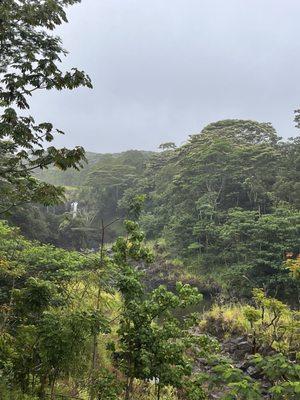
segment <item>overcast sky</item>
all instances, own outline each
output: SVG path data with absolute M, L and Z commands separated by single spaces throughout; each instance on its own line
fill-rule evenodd
M 207 123 L 226 118 L 253 119 L 272 123 L 282 137 L 296 136 L 293 121 L 293 110 L 300 107 L 300 23 L 300 0 L 82 0 L 82 4 L 71 7 L 68 12 L 69 22 L 57 31 L 70 53 L 64 61 L 65 68 L 75 66 L 86 71 L 93 80 L 94 90 L 82 89 L 73 91 L 38 93 L 33 99 L 33 111 L 39 118 L 53 122 L 57 127 L 66 131 L 66 136 L 57 140 L 57 144 L 70 146 L 81 145 L 91 152 L 116 152 L 133 148 L 137 149 L 154 150 L 161 143 L 174 140 L 178 145 L 185 141 L 188 135 L 199 132 Z

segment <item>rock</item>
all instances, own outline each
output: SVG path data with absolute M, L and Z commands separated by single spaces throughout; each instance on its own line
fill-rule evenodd
M 261 374 L 259 370 L 254 366 L 250 366 L 246 369 L 246 373 L 250 376 L 251 376 L 251 378 L 257 379 L 261 378 Z

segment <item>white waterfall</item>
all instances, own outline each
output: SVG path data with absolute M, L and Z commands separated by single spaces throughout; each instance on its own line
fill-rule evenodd
M 78 206 L 78 202 L 72 202 L 71 205 L 71 210 L 73 218 L 75 218 L 77 215 Z

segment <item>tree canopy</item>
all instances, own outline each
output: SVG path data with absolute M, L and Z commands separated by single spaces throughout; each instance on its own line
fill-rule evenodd
M 52 204 L 60 200 L 64 190 L 40 181 L 32 176 L 32 171 L 38 168 L 42 169 L 52 164 L 63 170 L 71 167 L 79 168 L 84 157 L 84 149 L 79 146 L 73 149 L 59 148 L 44 145 L 53 141 L 54 135 L 63 133 L 48 122 L 38 122 L 29 114 L 30 104 L 30 98 L 36 90 L 51 90 L 74 89 L 80 86 L 92 87 L 89 77 L 84 72 L 74 68 L 70 71 L 64 71 L 60 66 L 62 59 L 66 54 L 60 39 L 52 33 L 55 27 L 67 21 L 65 7 L 77 3 L 77 0 L 49 0 L 41 2 L 35 0 L 27 1 L 3 0 L 0 4 L 0 103 L 1 110 L 0 121 L 0 180 L 1 189 L 0 210 L 2 214 L 18 204 L 30 202 L 40 202 L 44 204 Z

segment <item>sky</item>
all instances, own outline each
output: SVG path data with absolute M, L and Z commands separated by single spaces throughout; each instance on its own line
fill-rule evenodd
M 116 152 L 132 149 L 156 150 L 160 143 L 172 141 L 179 145 L 187 140 L 188 135 L 198 133 L 208 123 L 227 118 L 251 119 L 263 122 L 272 122 L 279 135 L 285 138 L 297 135 L 293 120 L 293 111 L 300 107 L 300 26 L 299 22 L 300 0 L 82 0 L 81 4 L 73 6 L 68 10 L 69 23 L 62 26 L 55 32 L 61 36 L 69 55 L 63 61 L 63 68 L 77 67 L 86 71 L 90 76 L 94 86 L 93 90 L 82 88 L 72 91 L 36 93 L 32 100 L 32 109 L 39 119 L 53 122 L 57 128 L 64 130 L 67 134 L 56 139 L 56 145 L 72 147 L 79 144 L 92 152 Z

